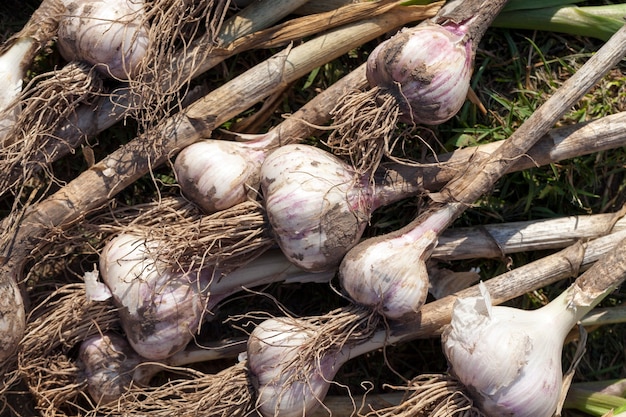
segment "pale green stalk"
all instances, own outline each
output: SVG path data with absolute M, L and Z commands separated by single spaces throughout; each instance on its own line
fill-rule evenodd
M 592 416 L 600 417 L 605 415 L 612 410 L 614 415 L 626 410 L 626 399 L 615 395 L 610 395 L 578 387 L 573 385 L 568 392 L 563 408 L 570 409 L 576 409 Z
M 626 14 L 626 3 L 600 6 L 560 6 L 533 8 L 511 10 L 506 8 L 493 22 L 492 26 L 503 28 L 533 30 L 557 32 L 581 36 L 597 38 L 606 41 L 624 24 L 623 18 Z

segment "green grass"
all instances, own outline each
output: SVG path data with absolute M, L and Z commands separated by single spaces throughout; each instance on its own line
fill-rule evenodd
M 422 157 L 424 139 L 438 152 L 505 139 L 570 76 L 602 43 L 597 40 L 556 34 L 516 30 L 490 29 L 479 47 L 472 85 L 489 112 L 484 116 L 469 102 L 453 120 L 431 131 L 419 131 L 421 139 L 415 139 L 407 149 L 408 155 Z M 507 175 L 499 181 L 491 192 L 480 200 L 457 221 L 456 226 L 461 226 L 536 219 L 567 215 L 613 212 L 626 203 L 625 181 L 626 149 L 616 149 Z M 376 352 L 351 361 L 342 368 L 335 380 L 357 393 L 363 393 L 362 381 L 370 381 L 376 393 L 384 390 L 384 384 L 400 385 L 420 373 L 444 372 L 447 365 L 437 338 L 390 346 L 385 352 Z M 286 286 L 273 285 L 264 290 L 270 295 L 242 294 L 229 300 L 216 314 L 222 320 L 241 311 L 262 310 L 280 314 L 277 303 L 297 315 L 321 314 L 346 302 L 335 290 L 318 285 L 303 284 Z M 321 67 L 289 87 L 284 93 L 276 110 L 261 122 L 259 130 L 267 130 L 281 121 L 283 113 L 291 113 L 342 76 L 362 63 L 377 42 L 371 42 L 332 62 Z M 613 325 L 590 333 L 586 352 L 578 368 L 574 381 L 592 381 L 626 377 L 626 325 Z M 626 63 L 622 63 L 559 122 L 566 124 L 592 119 L 626 109 Z M 425 201 L 413 197 L 376 211 L 365 235 L 372 236 L 394 230 L 412 220 Z M 116 197 L 122 204 L 134 204 L 154 199 L 157 193 L 177 193 L 170 166 L 158 168 L 154 177 L 146 176 Z M 545 256 L 549 252 L 530 252 L 510 256 L 507 260 L 475 260 L 450 263 L 447 267 L 457 272 L 479 267 L 483 280 Z M 255 51 L 237 56 L 195 81 L 194 85 L 212 88 L 261 61 L 275 51 Z M 135 125 L 121 124 L 99 136 L 92 144 L 97 160 L 132 138 Z M 556 296 L 567 285 L 567 281 L 534 292 L 508 303 L 521 308 L 534 308 Z M 69 181 L 86 167 L 83 157 L 78 153 L 54 164 L 54 172 L 61 181 Z M 9 32 L 17 30 L 27 15 L 17 13 L 21 8 L 0 7 L 0 29 Z M 626 295 L 621 288 L 606 299 L 602 305 L 617 305 L 624 302 Z M 40 61 L 37 71 L 59 64 L 59 57 L 53 54 Z M 216 319 L 210 330 L 230 333 L 233 329 Z M 564 364 L 570 363 L 575 348 L 569 344 L 565 349 Z M 245 116 L 254 114 L 260 104 L 224 126 L 228 128 Z M 345 395 L 345 388 L 332 385 L 330 395 Z M 86 259 L 69 268 L 79 268 L 93 261 Z M 322 136 L 310 139 L 311 144 L 323 140 Z M 9 209 L 0 202 L 0 212 Z

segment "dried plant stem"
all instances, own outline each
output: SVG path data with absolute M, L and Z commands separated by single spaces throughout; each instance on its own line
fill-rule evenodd
M 365 76 L 365 65 L 364 63 L 345 76 L 309 101 L 294 113 L 290 115 L 270 132 L 275 138 L 273 146 L 281 146 L 286 144 L 299 142 L 313 134 L 330 119 L 330 112 L 336 103 L 347 90 L 364 86 L 367 82 Z
M 570 245 L 579 240 L 590 239 L 626 229 L 626 220 L 623 211 L 615 213 L 577 216 L 570 216 L 558 218 L 515 222 L 449 229 L 443 232 L 439 239 L 438 245 L 433 251 L 432 258 L 448 261 L 452 260 L 486 258 L 497 258 L 507 254 L 533 250 L 541 250 L 562 248 Z
M 529 292 L 569 277 L 576 277 L 581 270 L 585 270 L 596 263 L 601 257 L 607 255 L 626 235 L 626 231 L 622 230 L 584 243 L 579 242 L 558 252 L 485 281 L 487 287 L 492 297 L 493 305 L 500 304 Z M 398 332 L 399 336 L 404 330 L 406 335 L 395 338 L 393 342 L 405 341 L 411 339 L 432 337 L 441 333 L 443 329 L 450 321 L 453 303 L 457 298 L 464 297 L 478 296 L 480 292 L 477 285 L 467 289 L 424 305 L 422 309 L 420 322 L 411 329 L 407 328 Z
M 626 111 L 613 114 L 590 121 L 552 129 L 542 136 L 526 153 L 512 161 L 506 172 L 515 172 L 579 156 L 617 148 L 626 145 Z M 456 176 L 470 175 L 467 171 L 469 166 L 479 164 L 490 156 L 506 142 L 502 140 L 482 145 L 460 149 L 450 153 L 441 154 L 415 169 L 411 167 L 404 168 L 397 164 L 393 165 L 393 169 L 398 169 L 399 175 L 411 178 L 422 185 L 425 189 L 433 191 L 438 190 Z
M 210 134 L 213 129 L 270 94 L 282 85 L 298 79 L 324 62 L 331 60 L 405 22 L 423 17 L 429 8 L 402 8 L 394 9 L 382 15 L 331 31 L 295 48 L 288 48 L 210 93 L 187 108 L 124 146 L 93 166 L 53 195 L 31 207 L 22 219 L 13 219 L 2 224 L 4 233 L 0 239 L 4 260 L 0 272 L 2 276 L 0 295 L 6 305 L 2 311 L 11 311 L 10 315 L 3 316 L 1 326 L 12 330 L 0 334 L 4 355 L 9 356 L 23 335 L 23 318 L 17 317 L 24 308 L 16 283 L 21 281 L 22 266 L 37 240 L 54 228 L 66 228 L 90 210 L 101 206 L 110 198 L 158 165 L 162 164 L 176 151 Z

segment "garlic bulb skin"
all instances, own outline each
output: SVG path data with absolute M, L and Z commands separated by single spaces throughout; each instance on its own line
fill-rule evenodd
M 451 371 L 470 391 L 478 401 L 481 409 L 487 416 L 551 417 L 556 409 L 562 385 L 562 348 L 566 335 L 575 323 L 574 314 L 568 306 L 568 300 L 562 297 L 539 309 L 530 311 L 501 306 L 492 306 L 488 292 L 483 288 L 481 296 L 457 300 L 453 308 L 451 324 L 442 335 L 444 350 L 451 367 Z
M 379 44 L 368 58 L 366 75 L 371 86 L 379 86 L 395 97 L 400 106 L 401 113 L 400 120 L 407 123 L 420 123 L 430 125 L 440 124 L 452 118 L 460 109 L 465 101 L 471 78 L 473 63 L 473 54 L 470 41 L 461 33 L 456 33 L 429 21 L 425 21 L 412 28 L 405 28 L 389 39 Z
M 79 349 L 78 359 L 82 369 L 83 375 L 86 379 L 88 392 L 92 399 L 98 403 L 105 404 L 118 400 L 132 382 L 134 368 L 142 362 L 141 358 L 133 352 L 126 340 L 120 336 L 112 333 L 96 335 L 82 342 Z
M 100 257 L 100 270 L 105 284 L 109 287 L 115 303 L 120 309 L 121 322 L 130 343 L 135 351 L 147 359 L 160 360 L 167 358 L 184 348 L 196 333 L 204 311 L 205 300 L 201 292 L 208 285 L 209 277 L 193 272 L 187 274 L 174 272 L 154 260 L 157 244 L 131 234 L 121 234 L 107 243 Z
M 339 267 L 339 276 L 341 287 L 357 304 L 366 305 L 391 320 L 414 320 L 419 310 L 425 302 L 428 294 L 429 283 L 426 262 L 437 242 L 437 234 L 432 230 L 427 230 L 418 240 L 409 239 L 404 235 L 393 238 L 381 236 L 363 241 L 347 253 Z
M 303 365 L 298 362 L 302 350 L 301 346 L 310 341 L 315 334 L 315 328 L 299 325 L 297 319 L 285 318 L 273 318 L 264 321 L 257 326 L 251 334 L 248 341 L 247 357 L 248 365 L 257 393 L 257 411 L 264 417 L 301 417 L 317 408 L 325 396 L 332 380 L 337 371 L 346 360 L 341 354 L 310 358 L 310 362 Z
M 174 166 L 177 178 L 184 195 L 202 208 L 205 212 L 210 213 L 226 209 L 247 200 L 249 196 L 259 189 L 260 179 L 260 169 L 267 151 L 253 142 L 249 143 L 243 143 L 219 140 L 204 140 L 193 144 L 182 150 L 177 157 Z
M 148 29 L 145 24 L 143 0 L 94 0 L 85 2 L 74 1 L 66 3 L 67 13 L 59 22 L 58 35 L 58 46 L 60 54 L 68 61 L 84 61 L 94 65 L 104 75 L 123 80 L 127 80 L 133 76 L 145 55 L 149 45 Z
M 298 144 L 280 146 L 266 157 L 261 169 L 261 185 L 268 218 L 279 246 L 290 260 L 303 269 L 309 271 L 325 271 L 336 267 L 346 252 L 359 241 L 370 217 L 372 206 L 372 190 L 366 178 L 357 181 L 354 171 L 344 162 L 330 153 L 316 147 Z

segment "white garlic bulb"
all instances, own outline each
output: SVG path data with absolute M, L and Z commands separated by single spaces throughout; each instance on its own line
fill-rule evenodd
M 303 269 L 313 271 L 322 271 L 336 267 L 347 250 L 358 242 L 368 222 L 373 205 L 372 190 L 367 179 L 360 180 L 356 179 L 355 173 L 348 165 L 332 154 L 321 149 L 306 145 L 294 144 L 280 147 L 268 155 L 261 168 L 261 182 L 267 214 L 277 242 L 287 257 Z
M 454 305 L 451 323 L 443 335 L 444 351 L 451 367 L 451 371 L 471 392 L 487 416 L 542 417 L 551 417 L 556 410 L 562 385 L 562 368 L 561 361 L 563 344 L 566 336 L 577 321 L 576 309 L 570 305 L 571 295 L 567 291 L 546 306 L 531 311 L 501 306 L 492 306 L 489 294 L 482 283 L 482 296 L 456 300 Z
M 124 329 L 130 343 L 137 353 L 146 358 L 156 360 L 164 359 L 183 349 L 197 332 L 205 306 L 205 300 L 201 291 L 207 287 L 210 277 L 210 271 L 182 273 L 178 273 L 155 261 L 158 243 L 127 233 L 112 239 L 105 247 L 100 258 L 100 270 L 104 282 L 109 288 L 118 307 Z
M 340 349 L 334 354 L 327 354 L 320 357 L 314 355 L 304 356 L 303 346 L 312 342 L 317 330 L 314 326 L 292 318 L 273 318 L 264 321 L 258 325 L 249 337 L 247 355 L 248 365 L 254 384 L 257 389 L 257 409 L 263 416 L 290 417 L 298 417 L 306 415 L 319 406 L 324 398 L 337 371 L 348 358 Z
M 95 0 L 84 2 L 70 2 L 66 3 L 67 13 L 59 22 L 58 35 L 58 43 L 59 51 L 64 58 L 69 61 L 77 60 L 87 62 L 95 66 L 104 75 L 126 80 L 134 75 L 144 57 L 149 46 L 149 38 L 144 9 L 144 0 Z
M 177 178 L 184 195 L 202 208 L 205 212 L 210 213 L 229 208 L 250 198 L 258 191 L 260 183 L 260 168 L 267 152 L 263 142 L 237 142 L 218 140 L 204 140 L 193 144 L 182 150 L 177 157 L 174 166 Z
M 433 230 L 428 230 L 415 240 L 408 238 L 404 235 L 394 238 L 385 235 L 363 241 L 347 253 L 340 266 L 339 273 L 341 287 L 356 303 L 368 306 L 388 318 L 395 320 L 413 320 L 424 303 L 428 294 L 429 283 L 426 262 L 437 242 L 437 235 Z

